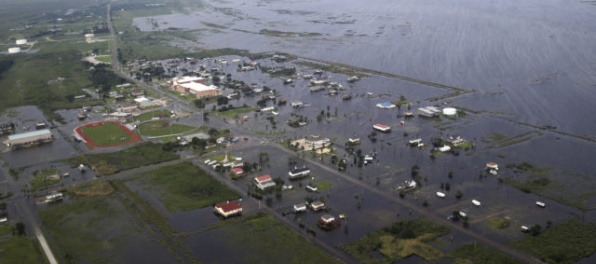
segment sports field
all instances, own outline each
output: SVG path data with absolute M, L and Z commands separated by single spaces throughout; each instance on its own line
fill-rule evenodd
M 87 143 L 91 147 L 109 147 L 122 145 L 143 140 L 119 122 L 95 122 L 78 127 L 75 130 Z

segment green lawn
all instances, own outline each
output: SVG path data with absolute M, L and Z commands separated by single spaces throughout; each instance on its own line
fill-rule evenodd
M 169 166 L 158 169 L 142 176 L 139 180 L 144 183 L 153 186 L 157 186 L 160 190 L 157 194 L 158 198 L 170 212 L 178 212 L 201 208 L 220 202 L 240 198 L 239 194 L 217 181 L 208 173 L 188 162 L 178 164 Z
M 12 230 L 13 226 L 9 224 L 0 225 L 0 263 L 21 263 L 25 264 L 30 263 L 47 263 L 45 259 L 41 253 L 37 243 L 29 239 L 25 236 L 12 236 Z
M 173 114 L 168 110 L 163 109 L 161 110 L 157 110 L 144 113 L 134 118 L 139 122 L 148 121 L 155 117 L 163 117 L 168 118 Z
M 83 163 L 86 164 L 90 164 L 95 167 L 97 172 L 101 175 L 106 175 L 116 173 L 120 171 L 171 160 L 176 159 L 179 157 L 175 152 L 163 150 L 163 145 L 150 142 L 139 144 L 118 152 L 108 153 L 86 154 L 86 155 L 74 157 L 68 160 L 69 164 L 76 165 Z
M 191 131 L 195 129 L 195 127 L 185 125 L 175 124 L 162 120 L 158 120 L 160 121 L 155 121 L 147 122 L 140 124 L 137 128 L 137 130 L 140 135 L 153 137 L 179 134 Z
M 32 190 L 36 190 L 46 186 L 50 186 L 61 182 L 60 178 L 56 179 L 49 179 L 48 176 L 54 175 L 58 175 L 58 171 L 56 169 L 50 168 L 45 170 L 44 170 L 39 173 L 37 173 L 31 181 L 30 183 L 31 187 Z
M 236 118 L 240 116 L 241 115 L 254 111 L 254 107 L 251 107 L 248 106 L 244 107 L 240 107 L 225 111 L 219 112 L 221 111 L 216 111 L 212 112 L 213 114 L 221 116 L 228 118 Z
M 132 136 L 121 128 L 116 124 L 110 123 L 106 123 L 99 126 L 84 127 L 80 130 L 86 136 L 94 143 L 100 146 L 105 146 L 121 144 L 121 143 L 126 142 L 132 139 Z

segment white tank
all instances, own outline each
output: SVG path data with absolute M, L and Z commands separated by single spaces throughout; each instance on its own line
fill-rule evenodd
M 449 108 L 444 108 L 442 111 L 443 114 L 446 115 L 451 116 L 457 114 L 457 110 L 456 108 L 448 107 Z

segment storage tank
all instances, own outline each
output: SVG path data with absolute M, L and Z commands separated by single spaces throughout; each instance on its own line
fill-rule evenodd
M 456 108 L 448 107 L 449 108 L 444 108 L 442 111 L 443 114 L 448 116 L 452 116 L 457 114 L 457 110 Z

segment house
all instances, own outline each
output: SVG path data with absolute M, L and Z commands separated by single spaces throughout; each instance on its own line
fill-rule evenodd
M 418 146 L 422 143 L 422 139 L 421 138 L 417 138 L 417 139 L 408 140 L 410 141 L 408 142 L 410 146 Z
M 306 205 L 302 203 L 303 204 L 297 204 L 293 206 L 294 212 L 297 213 L 306 211 Z
M 325 208 L 325 204 L 323 202 L 319 201 L 313 201 L 310 205 L 311 210 L 316 211 L 323 210 Z
M 441 152 L 447 152 L 451 150 L 451 147 L 447 145 L 445 145 L 437 149 Z
M 138 105 L 136 102 L 125 102 L 117 105 L 117 111 L 122 112 L 129 113 L 139 110 Z
M 418 108 L 417 111 L 420 117 L 421 116 L 431 118 L 439 115 L 442 111 L 439 109 L 435 107 L 431 106 L 427 106 L 427 107 Z
M 303 107 L 303 102 L 299 101 L 294 101 L 290 103 L 291 106 L 295 108 L 298 108 Z
M 230 172 L 233 177 L 240 177 L 244 175 L 244 171 L 242 167 L 236 167 L 232 168 Z
M 314 86 L 313 86 L 309 88 L 310 92 L 316 92 L 321 91 L 325 89 L 325 87 L 320 85 L 316 85 Z
M 294 169 L 289 171 L 288 174 L 290 179 L 297 179 L 305 177 L 309 175 L 310 173 L 310 169 L 306 167 L 298 168 L 295 167 Z
M 452 146 L 456 147 L 461 145 L 465 143 L 466 142 L 465 139 L 464 139 L 459 136 L 455 137 L 450 137 L 444 141 Z
M 486 169 L 491 170 L 498 170 L 499 168 L 498 169 L 498 164 L 494 162 L 488 162 L 486 165 Z
M 319 189 L 315 186 L 309 183 L 308 185 L 307 183 L 306 190 L 312 192 L 317 192 L 318 190 Z
M 255 183 L 256 187 L 262 190 L 264 190 L 270 187 L 272 187 L 276 185 L 277 184 L 273 181 L 271 176 L 267 174 L 268 175 L 264 175 L 257 177 L 254 178 Z
M 323 230 L 328 231 L 332 230 L 340 226 L 341 223 L 339 219 L 337 219 L 331 215 L 329 214 L 325 214 L 320 217 L 320 218 L 317 223 L 317 226 Z
M 320 217 L 320 221 L 321 221 L 326 224 L 329 224 L 334 222 L 335 220 L 336 222 L 336 218 L 329 214 L 325 214 Z
M 381 132 L 390 132 L 391 128 L 390 126 L 378 123 L 373 125 L 373 129 L 377 130 Z
M 349 138 L 348 140 L 348 144 L 349 143 L 353 145 L 359 144 L 360 142 L 360 138 Z
M 221 203 L 215 205 L 214 208 L 214 212 L 219 215 L 225 218 L 236 215 L 240 215 L 242 212 L 242 207 L 240 201 L 229 201 Z

